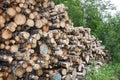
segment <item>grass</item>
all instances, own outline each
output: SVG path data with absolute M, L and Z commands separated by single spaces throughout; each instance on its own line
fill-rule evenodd
M 85 80 L 120 80 L 120 63 L 114 62 L 114 61 L 109 64 L 105 66 L 104 66 L 97 71 L 95 71 L 95 70 L 91 72 L 92 71 L 87 71 L 87 77 L 86 75 Z M 93 68 L 94 70 L 94 67 Z

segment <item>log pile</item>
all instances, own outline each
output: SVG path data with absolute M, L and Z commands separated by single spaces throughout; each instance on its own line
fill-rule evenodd
M 86 69 L 89 67 L 87 66 L 92 64 L 92 62 L 96 62 L 96 66 L 102 66 L 105 62 L 109 60 L 109 55 L 107 50 L 105 50 L 105 47 L 101 45 L 101 41 L 100 41 L 93 36 L 90 32 L 91 32 L 89 28 L 78 27 L 74 28 L 72 23 L 68 16 L 66 11 L 67 9 L 68 8 L 64 6 L 64 4 L 55 5 L 53 1 L 49 0 L 0 0 L 0 80 L 74 80 L 79 78 L 79 76 L 85 76 L 86 74 Z

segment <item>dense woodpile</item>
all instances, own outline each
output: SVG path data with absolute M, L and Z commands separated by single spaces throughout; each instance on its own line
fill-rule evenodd
M 101 41 L 97 40 L 94 36 L 90 34 L 90 29 L 88 28 L 78 27 L 74 28 L 72 23 L 69 18 L 66 11 L 67 9 L 68 8 L 63 5 L 65 4 L 55 5 L 53 1 L 49 0 L 0 0 L 0 80 L 74 80 L 80 77 L 81 76 L 85 76 L 87 67 L 88 69 L 90 64 L 91 66 L 93 62 L 96 62 L 96 66 L 102 66 L 105 61 L 108 61 L 109 57 L 108 53 L 105 49 L 104 46 L 101 46 Z

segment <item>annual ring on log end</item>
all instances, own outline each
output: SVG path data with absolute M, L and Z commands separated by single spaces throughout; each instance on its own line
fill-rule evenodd
M 58 73 L 53 73 L 51 76 L 50 80 L 61 80 L 61 75 Z
M 43 44 L 40 46 L 40 53 L 43 54 L 47 54 L 48 53 L 48 49 L 47 45 Z

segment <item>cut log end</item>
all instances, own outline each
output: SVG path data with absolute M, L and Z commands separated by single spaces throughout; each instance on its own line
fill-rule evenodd
M 2 38 L 2 39 L 7 40 L 11 38 L 12 36 L 12 32 L 10 30 L 6 29 L 2 30 L 2 36 L 1 34 Z
M 51 76 L 50 80 L 61 80 L 61 75 L 58 73 L 53 73 Z
M 24 71 L 25 70 L 21 67 L 17 67 L 14 73 L 15 75 L 21 78 L 22 76 L 23 78 Z
M 12 47 L 11 45 L 11 50 L 10 51 L 14 53 L 14 52 L 18 52 L 18 46 L 17 45 L 13 45 Z
M 32 19 L 28 19 L 26 23 L 26 25 L 30 26 L 28 27 L 33 27 L 34 25 L 34 21 Z
M 48 53 L 48 48 L 46 44 L 42 44 L 40 47 L 40 53 L 43 54 L 43 55 Z
M 26 19 L 25 15 L 21 14 L 17 14 L 14 19 L 14 20 L 17 25 L 21 25 L 25 24 L 26 20 Z
M 43 24 L 41 20 L 36 20 L 35 24 L 36 28 L 42 28 Z
M 8 8 L 7 10 L 7 14 L 12 17 L 16 15 L 16 10 L 13 8 Z
M 1 15 L 0 16 L 0 25 L 4 24 L 6 22 L 5 18 Z
M 45 25 L 44 25 L 42 29 L 43 29 L 44 32 L 48 32 L 49 30 L 49 26 Z

